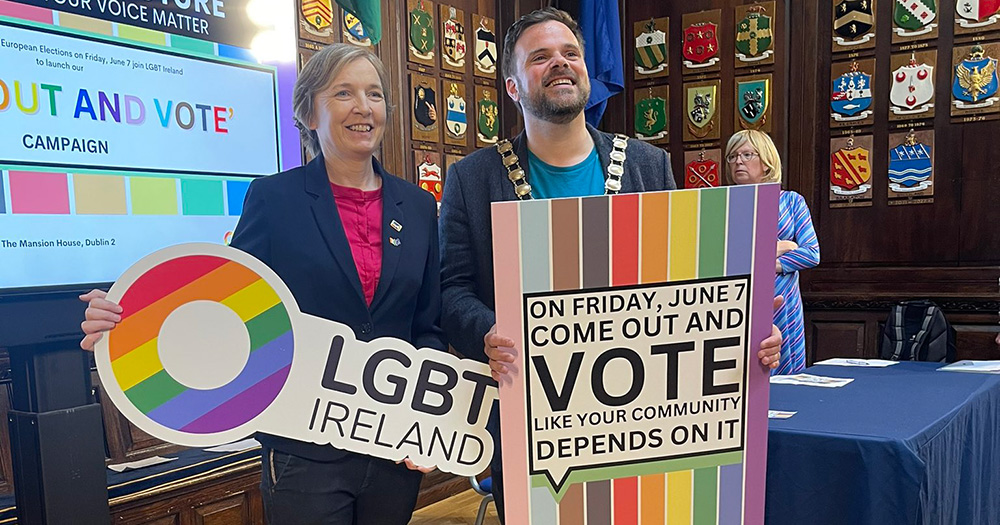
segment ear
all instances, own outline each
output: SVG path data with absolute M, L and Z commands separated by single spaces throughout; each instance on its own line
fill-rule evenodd
M 520 97 L 515 79 L 513 77 L 509 77 L 505 79 L 505 83 L 506 91 L 508 95 L 515 103 L 519 102 Z

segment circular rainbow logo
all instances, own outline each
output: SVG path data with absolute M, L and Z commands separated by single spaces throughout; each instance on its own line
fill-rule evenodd
M 260 275 L 241 263 L 216 255 L 184 255 L 157 263 L 145 271 L 130 284 L 118 302 L 123 307 L 122 321 L 108 335 L 107 342 L 111 370 L 116 384 L 134 408 L 159 425 L 181 433 L 203 435 L 229 431 L 247 423 L 262 413 L 276 398 L 287 380 L 292 364 L 294 341 L 289 312 L 276 290 Z M 238 316 L 237 328 L 247 332 L 240 337 L 249 343 L 249 352 L 245 364 L 231 380 L 213 388 L 197 388 L 171 374 L 165 367 L 160 354 L 164 323 L 180 307 L 206 301 L 226 307 L 227 314 Z

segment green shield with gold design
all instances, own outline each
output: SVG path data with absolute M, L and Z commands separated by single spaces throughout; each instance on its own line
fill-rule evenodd
M 410 17 L 410 42 L 414 49 L 423 54 L 428 54 L 434 47 L 434 35 L 431 14 L 422 9 L 422 5 L 418 5 L 414 10 L 409 13 Z
M 499 131 L 498 110 L 498 105 L 493 101 L 488 98 L 479 102 L 478 128 L 483 137 L 492 139 L 496 137 Z
M 754 57 L 759 56 L 771 47 L 772 41 L 771 18 L 765 14 L 751 12 L 737 24 L 737 31 L 735 43 L 736 50 L 745 56 L 750 57 Z
M 660 134 L 666 127 L 666 100 L 657 96 L 639 101 L 636 105 L 635 110 L 635 122 L 634 120 L 635 131 L 642 136 L 649 137 Z

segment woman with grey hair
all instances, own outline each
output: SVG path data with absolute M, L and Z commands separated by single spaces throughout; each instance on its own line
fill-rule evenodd
M 313 56 L 300 73 L 293 92 L 294 114 L 304 145 L 315 158 L 306 165 L 253 181 L 247 194 L 242 215 L 230 245 L 258 257 L 283 279 L 303 312 L 350 326 L 361 341 L 390 337 L 406 340 L 416 347 L 446 348 L 438 322 L 441 308 L 436 205 L 433 195 L 386 172 L 374 156 L 381 144 L 391 107 L 386 89 L 388 76 L 382 63 L 372 52 L 346 44 L 333 44 Z M 406 524 L 412 514 L 423 472 L 429 470 L 409 462 L 396 463 L 335 448 L 259 433 L 263 456 L 261 492 L 269 524 Z M 80 345 L 88 350 L 121 319 L 122 308 L 106 300 L 104 292 L 96 290 L 80 297 L 89 303 L 83 328 L 87 335 Z

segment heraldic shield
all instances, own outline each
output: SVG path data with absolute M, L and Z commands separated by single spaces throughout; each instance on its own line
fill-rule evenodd
M 984 107 L 994 104 L 999 84 L 998 82 L 997 59 L 985 56 L 982 46 L 977 45 L 972 47 L 969 56 L 956 66 L 952 92 L 956 100 L 955 105 L 960 108 L 967 108 Z
M 443 32 L 445 52 L 445 59 L 451 66 L 460 67 L 465 64 L 466 46 L 464 28 L 458 20 L 454 18 L 450 18 L 443 23 Z
M 758 5 L 758 9 L 750 11 L 745 18 L 738 22 L 735 46 L 742 59 L 766 56 L 766 52 L 770 49 L 772 42 L 772 32 L 771 17 L 761 13 L 762 9 Z
M 684 186 L 686 189 L 710 187 L 717 187 L 720 185 L 719 168 L 718 163 L 713 160 L 704 158 L 688 163 L 685 168 Z
M 741 119 L 751 125 L 756 124 L 762 119 L 766 112 L 769 101 L 769 83 L 767 79 L 759 79 L 743 82 L 737 82 L 737 105 Z
M 475 36 L 475 60 L 476 68 L 485 73 L 493 73 L 495 69 L 497 57 L 496 38 L 494 33 L 484 26 L 482 26 L 476 29 Z
M 650 21 L 646 27 L 646 31 L 640 34 L 636 39 L 636 45 L 634 53 L 636 62 L 641 73 L 648 74 L 656 73 L 663 70 L 663 66 L 667 58 L 666 33 L 660 30 L 656 29 L 654 22 Z
M 321 31 L 331 26 L 333 20 L 331 0 L 302 0 L 301 5 L 301 9 L 304 19 L 316 30 Z
M 956 19 L 960 26 L 967 28 L 981 27 L 995 23 L 1000 17 L 1000 0 L 956 0 L 956 13 L 958 16 Z
M 422 58 L 429 58 L 434 48 L 435 40 L 431 14 L 424 9 L 423 2 L 418 2 L 418 4 L 410 14 L 409 35 L 410 45 L 416 55 Z
M 935 26 L 931 23 L 935 20 L 937 12 L 936 0 L 894 0 L 894 4 L 893 19 L 896 26 L 904 31 L 897 30 L 898 33 L 910 36 L 922 34 L 929 32 Z
M 436 201 L 440 202 L 443 188 L 440 168 L 437 164 L 433 163 L 430 156 L 425 156 L 424 161 L 417 167 L 419 184 L 422 189 L 431 193 L 434 197 Z
M 414 90 L 414 98 L 413 117 L 417 124 L 419 129 L 424 130 L 431 130 L 435 129 L 436 123 L 436 95 L 433 88 L 419 85 Z
M 457 137 L 463 137 L 467 129 L 466 102 L 456 94 L 451 94 L 447 99 L 446 128 L 451 135 Z
M 692 87 L 687 89 L 686 112 L 690 122 L 699 128 L 703 128 L 710 123 L 716 111 L 717 104 L 716 99 L 716 86 L 703 86 L 699 87 Z
M 869 74 L 858 71 L 856 67 L 852 66 L 852 70 L 833 80 L 831 94 L 831 109 L 835 113 L 835 117 L 840 116 L 852 117 L 868 109 L 871 105 L 872 100 L 871 87 L 871 78 Z
M 666 100 L 659 97 L 652 97 L 641 100 L 636 104 L 635 115 L 635 129 L 640 138 L 650 140 L 665 137 L 666 119 Z
M 343 19 L 345 30 L 347 33 L 349 40 L 356 45 L 370 45 L 371 43 L 359 19 L 354 15 L 345 10 Z
M 719 46 L 717 38 L 717 28 L 716 24 L 709 22 L 705 22 L 692 25 L 684 30 L 683 37 L 683 41 L 682 54 L 684 58 L 696 64 L 704 64 L 717 54 Z
M 483 91 L 484 98 L 478 102 L 479 108 L 479 112 L 477 120 L 478 133 L 477 134 L 480 141 L 491 145 L 497 141 L 499 130 L 498 107 L 497 103 L 490 99 L 489 91 Z
M 931 147 L 916 141 L 912 134 L 904 142 L 890 151 L 889 170 L 890 188 L 896 192 L 911 192 L 923 190 L 932 185 L 930 180 L 932 169 Z
M 910 64 L 897 68 L 893 73 L 890 95 L 891 110 L 896 114 L 910 114 L 926 112 L 933 104 L 928 103 L 934 97 L 933 66 L 926 64 L 917 64 L 915 58 L 911 58 Z
M 833 192 L 839 195 L 850 195 L 864 193 L 870 186 L 869 182 L 871 177 L 870 152 L 866 148 L 850 147 L 835 151 L 831 156 L 831 182 Z
M 841 0 L 836 6 L 836 12 L 834 24 L 834 32 L 845 40 L 854 40 L 868 33 L 872 29 L 874 22 L 871 0 Z

